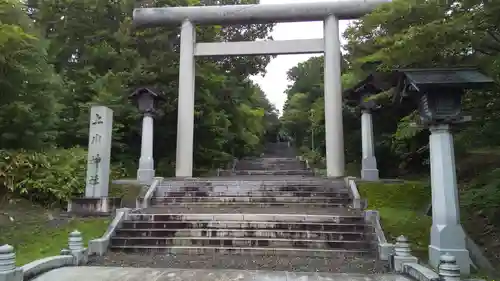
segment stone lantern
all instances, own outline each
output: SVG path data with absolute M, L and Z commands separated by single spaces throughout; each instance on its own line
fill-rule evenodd
M 450 125 L 463 122 L 467 119 L 462 115 L 461 104 L 461 99 L 466 90 L 485 87 L 493 84 L 493 80 L 474 69 L 468 68 L 448 68 L 444 69 L 397 69 L 392 73 L 397 79 L 398 90 L 394 100 L 400 100 L 406 97 L 417 101 L 420 115 L 420 124 L 429 129 L 431 133 L 429 139 L 432 197 L 432 216 L 431 239 L 429 247 L 429 262 L 433 267 L 438 268 L 441 256 L 446 253 L 455 256 L 462 274 L 468 274 L 470 270 L 470 259 L 465 240 L 466 236 L 460 223 L 460 219 L 453 139 L 450 129 Z
M 362 150 L 362 158 L 361 179 L 369 181 L 375 181 L 379 179 L 379 172 L 375 155 L 374 138 L 372 113 L 380 107 L 375 100 L 372 99 L 373 96 L 383 91 L 380 87 L 384 86 L 378 84 L 379 77 L 378 73 L 372 73 L 353 87 L 344 91 L 344 95 L 347 102 L 357 106 L 359 105 L 361 109 L 361 128 Z
M 153 131 L 154 121 L 153 119 L 157 104 L 161 99 L 161 97 L 158 92 L 148 87 L 141 87 L 136 90 L 130 95 L 130 99 L 136 104 L 139 110 L 143 115 L 141 142 L 141 154 L 139 162 L 139 167 L 137 173 L 137 179 L 140 183 L 151 184 L 155 175 L 153 155 Z

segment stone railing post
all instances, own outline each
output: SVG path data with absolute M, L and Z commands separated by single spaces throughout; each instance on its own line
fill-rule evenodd
M 9 245 L 0 246 L 0 281 L 23 281 L 23 272 L 21 268 L 16 268 L 16 256 L 13 247 Z
M 460 268 L 457 264 L 456 258 L 448 253 L 446 253 L 440 257 L 440 264 L 438 269 L 438 273 L 441 280 L 444 281 L 460 281 Z
M 415 257 L 411 255 L 411 252 L 410 245 L 407 238 L 405 236 L 401 235 L 396 239 L 396 243 L 394 247 L 394 270 L 397 272 L 402 272 L 403 270 L 403 265 L 406 263 L 418 263 L 418 258 Z
M 396 256 L 405 257 L 411 256 L 411 250 L 410 245 L 407 238 L 405 236 L 401 235 L 396 240 L 395 249 L 394 249 Z
M 80 232 L 76 230 L 69 234 L 68 244 L 69 252 L 74 256 L 75 260 L 75 264 L 78 265 L 86 264 L 88 260 L 88 255 L 87 250 L 84 246 L 83 238 Z

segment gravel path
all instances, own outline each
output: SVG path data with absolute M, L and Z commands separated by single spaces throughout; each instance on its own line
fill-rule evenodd
M 128 254 L 117 252 L 109 252 L 106 256 L 100 257 L 91 257 L 89 264 L 91 266 L 111 266 L 134 267 L 167 268 L 200 269 L 234 269 L 257 270 L 291 271 L 298 272 L 322 272 L 345 273 L 358 273 L 362 274 L 379 273 L 387 272 L 385 264 L 373 258 L 367 257 L 348 257 L 340 256 L 334 259 L 299 257 L 275 256 L 227 255 L 219 254 L 194 256 L 194 255 L 136 254 Z

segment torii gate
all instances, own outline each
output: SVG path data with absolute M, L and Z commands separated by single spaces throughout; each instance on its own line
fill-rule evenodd
M 344 177 L 345 162 L 342 107 L 340 35 L 339 30 L 339 19 L 356 19 L 372 11 L 378 6 L 392 0 L 346 0 L 341 1 L 285 4 L 269 4 L 209 6 L 173 7 L 163 8 L 138 8 L 133 11 L 133 21 L 136 26 L 151 27 L 182 24 L 181 32 L 180 53 L 179 82 L 176 169 L 176 177 L 191 177 L 193 168 L 194 113 L 195 91 L 195 56 L 263 55 L 320 53 L 324 52 L 324 84 L 326 149 L 327 175 L 331 177 Z M 284 22 L 320 21 L 324 21 L 324 39 L 268 41 L 233 42 L 196 43 L 194 24 L 208 24 L 212 25 L 227 24 L 258 24 Z

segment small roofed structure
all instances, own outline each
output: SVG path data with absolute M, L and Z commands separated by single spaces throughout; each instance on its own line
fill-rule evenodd
M 427 69 L 394 69 L 391 75 L 397 82 L 397 88 L 393 97 L 394 102 L 400 101 L 408 97 L 418 101 L 421 120 L 424 124 L 439 123 L 455 123 L 462 122 L 461 105 L 461 99 L 466 90 L 473 89 L 480 89 L 494 85 L 494 80 L 484 75 L 475 68 L 431 68 Z
M 389 72 L 373 72 L 353 87 L 344 91 L 344 98 L 351 104 L 354 102 L 364 108 L 371 108 L 376 107 L 375 101 L 367 99 L 369 97 L 390 89 L 395 88 L 392 100 L 395 104 L 402 101 L 406 98 L 412 98 L 417 100 L 426 99 L 428 103 L 440 103 L 441 110 L 445 110 L 443 102 L 448 102 L 448 107 L 456 108 L 461 100 L 461 95 L 465 90 L 483 88 L 494 84 L 493 80 L 478 71 L 476 68 L 432 68 L 412 69 L 408 68 L 394 69 Z M 378 63 L 372 63 L 373 66 Z M 456 111 L 454 115 L 458 116 Z
M 394 77 L 389 73 L 377 72 L 373 72 L 364 79 L 351 88 L 348 89 L 343 92 L 343 95 L 347 103 L 353 105 L 358 105 L 364 109 L 376 109 L 379 107 L 375 100 L 369 98 L 384 91 L 391 89 L 394 85 Z
M 139 110 L 143 113 L 152 113 L 155 109 L 158 101 L 163 100 L 163 94 L 158 90 L 152 87 L 138 87 L 131 95 L 130 93 L 129 99 L 133 101 L 133 102 L 137 104 Z

